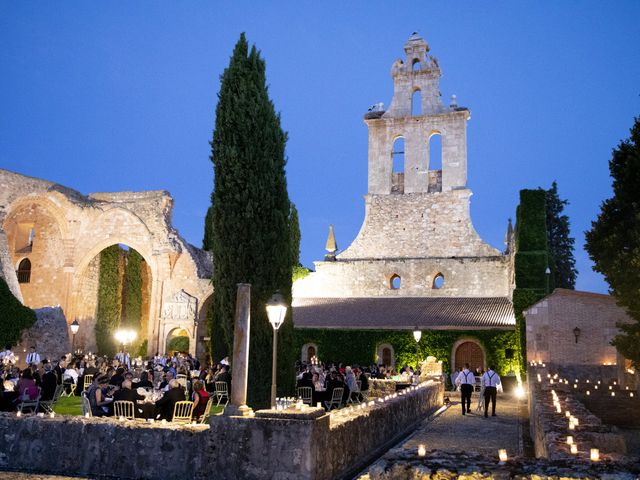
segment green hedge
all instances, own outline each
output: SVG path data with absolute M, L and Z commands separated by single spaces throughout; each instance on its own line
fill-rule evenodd
M 525 288 L 539 290 L 543 293 L 546 293 L 547 282 L 547 276 L 545 272 L 548 266 L 548 255 L 546 250 L 540 251 L 518 251 L 515 256 L 515 274 L 516 284 L 518 288 Z
M 416 365 L 416 344 L 411 331 L 302 329 L 296 329 L 294 343 L 298 357 L 304 343 L 315 343 L 318 347 L 318 357 L 321 361 L 366 366 L 375 364 L 378 346 L 384 342 L 393 346 L 396 366 Z M 424 331 L 419 345 L 420 359 L 423 360 L 430 355 L 442 360 L 444 372 L 451 372 L 451 357 L 453 344 L 459 339 L 466 338 L 477 340 L 485 349 L 487 366 L 494 364 L 499 374 L 503 375 L 512 370 L 517 370 L 518 364 L 516 357 L 511 361 L 506 359 L 505 351 L 511 349 L 516 352 L 518 348 L 518 337 L 515 331 L 503 331 L 490 330 L 486 331 Z
M 546 210 L 546 194 L 544 190 L 540 189 L 532 190 L 526 189 L 520 191 L 520 202 L 516 212 L 516 249 L 518 252 L 533 251 L 547 251 Z
M 4 278 L 0 277 L 0 347 L 4 348 L 7 345 L 15 345 L 19 342 L 23 330 L 31 327 L 36 321 L 36 315 L 33 310 L 24 306 L 13 294 L 9 288 Z

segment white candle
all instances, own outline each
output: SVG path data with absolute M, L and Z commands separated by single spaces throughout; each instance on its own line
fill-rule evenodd
M 611 392 L 611 396 L 614 397 L 615 397 L 615 392 Z
M 576 454 L 578 453 L 577 444 L 573 443 L 570 448 L 571 448 L 571 454 Z
M 50 418 L 54 418 L 55 417 L 55 413 L 53 412 L 52 412 L 49 414 Z
M 599 453 L 599 449 L 595 448 L 591 448 L 590 451 L 590 457 L 591 461 L 598 461 L 600 460 Z
M 568 445 L 572 445 L 573 443 L 573 436 L 567 436 L 566 442 Z
M 17 417 L 21 417 L 22 416 L 22 412 L 20 411 L 19 410 L 16 414 Z
M 500 449 L 498 450 L 499 458 L 500 462 L 506 462 L 508 458 L 506 449 Z
M 575 428 L 575 426 L 573 422 L 570 422 L 569 425 L 569 430 L 574 430 Z
M 426 446 L 422 444 L 421 443 L 418 447 L 418 456 L 423 457 L 426 455 Z
M 90 418 L 91 415 L 88 413 L 86 413 L 85 416 L 85 418 Z
M 565 416 L 568 418 L 572 417 L 571 416 L 570 411 L 568 410 L 566 411 L 565 412 Z
M 632 391 L 630 394 L 630 397 L 634 397 L 634 393 Z
M 588 389 L 586 392 L 587 397 L 588 396 L 590 395 L 590 391 Z

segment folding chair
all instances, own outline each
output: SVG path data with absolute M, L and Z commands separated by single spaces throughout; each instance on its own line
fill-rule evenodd
M 299 398 L 302 398 L 303 403 L 307 404 L 308 405 L 312 405 L 312 398 L 313 390 L 311 387 L 305 386 L 307 387 L 298 387 L 297 390 L 297 394 Z
M 57 385 L 53 396 L 51 400 L 40 401 L 40 408 L 46 413 L 51 413 L 62 394 L 64 389 L 64 385 Z
M 40 400 L 41 395 L 41 391 L 40 387 L 37 387 L 38 391 L 38 395 L 37 395 L 36 399 L 32 400 L 28 398 L 28 391 L 26 388 L 23 393 L 21 402 L 18 407 L 18 411 L 22 412 L 23 414 L 25 409 L 32 409 L 33 413 L 37 412 Z
M 89 375 L 85 375 L 84 378 L 83 391 L 87 391 L 88 387 L 92 384 L 94 376 L 95 375 L 90 374 Z
M 135 419 L 135 407 L 133 401 L 116 401 L 113 403 L 114 407 L 114 417 L 118 418 L 123 417 L 127 419 L 131 420 Z
M 81 392 L 82 410 L 82 412 L 83 416 L 86 416 L 93 417 L 90 404 L 89 400 L 86 396 L 86 392 Z
M 223 381 L 216 381 L 215 384 L 215 393 L 217 400 L 217 405 L 218 407 L 221 403 L 223 399 L 225 408 L 229 401 L 228 388 L 227 383 Z
M 66 388 L 63 392 L 61 396 L 71 397 L 75 395 L 76 385 L 75 383 L 63 383 L 63 387 L 67 387 L 68 385 L 69 389 L 69 392 L 66 391 Z
M 193 407 L 194 403 L 190 401 L 180 401 L 175 404 L 173 413 L 172 422 L 181 423 L 187 423 L 191 422 Z
M 334 388 L 332 393 L 332 397 L 330 401 L 326 401 L 324 402 L 326 406 L 329 411 L 333 408 L 340 408 L 342 404 L 342 399 L 344 391 L 344 387 Z
M 349 398 L 347 399 L 347 403 L 356 403 L 360 404 L 361 402 L 360 397 L 359 399 L 360 394 L 361 382 L 357 380 L 357 386 L 355 390 L 349 392 Z
M 213 402 L 213 397 L 209 397 L 205 410 L 199 421 L 200 424 L 205 424 L 209 417 Z

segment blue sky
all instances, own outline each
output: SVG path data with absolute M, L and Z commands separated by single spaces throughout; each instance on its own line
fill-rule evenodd
M 270 93 L 290 138 L 287 147 L 289 193 L 301 213 L 302 262 L 307 265 L 323 256 L 328 225 L 333 222 L 339 246 L 346 247 L 355 237 L 363 220 L 367 175 L 367 131 L 361 116 L 373 102 L 390 102 L 392 93 L 390 69 L 412 31 L 418 31 L 429 43 L 443 70 L 441 89 L 445 100 L 455 93 L 459 104 L 470 108 L 472 115 L 468 128 L 469 187 L 473 190 L 472 219 L 482 238 L 501 249 L 508 217 L 514 217 L 520 188 L 547 187 L 557 179 L 561 196 L 571 202 L 567 210 L 577 244 L 578 289 L 605 292 L 607 287 L 582 250 L 584 235 L 604 199 L 612 195 L 607 163 L 612 150 L 627 133 L 640 111 L 640 1 L 449 2 L 250 2 L 236 1 L 35 2 L 18 0 L 0 2 L 0 167 L 58 182 L 86 193 L 102 191 L 167 189 L 175 199 L 174 224 L 189 242 L 201 246 L 203 222 L 213 184 L 213 172 L 209 157 L 219 79 L 241 31 L 261 50 L 266 60 Z

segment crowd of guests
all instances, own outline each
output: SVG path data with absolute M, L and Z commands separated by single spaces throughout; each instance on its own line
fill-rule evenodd
M 0 355 L 0 376 L 4 382 L 0 394 L 0 411 L 14 411 L 23 400 L 36 400 L 39 396 L 41 401 L 52 400 L 58 385 L 62 385 L 68 394 L 80 395 L 84 392 L 94 416 L 113 416 L 113 402 L 120 400 L 132 401 L 136 407 L 135 414 L 140 417 L 171 420 L 176 402 L 190 400 L 194 402 L 193 418 L 197 419 L 202 416 L 210 397 L 215 394 L 215 382 L 226 382 L 229 395 L 231 390 L 230 366 L 227 357 L 215 365 L 204 366 L 195 358 L 188 354 L 156 355 L 145 362 L 132 362 L 129 354 L 122 349 L 113 359 L 83 355 L 65 355 L 53 362 L 39 356 L 33 346 L 27 358 L 31 361 L 24 369 L 17 368 L 16 359 L 9 346 Z
M 343 388 L 342 403 L 346 404 L 349 399 L 359 401 L 366 397 L 369 387 L 369 379 L 396 379 L 402 382 L 413 383 L 419 372 L 408 366 L 404 366 L 399 372 L 393 368 L 382 365 L 374 365 L 366 367 L 361 367 L 357 365 L 351 366 L 332 363 L 318 363 L 298 362 L 297 367 L 297 387 L 312 387 L 312 405 L 322 404 L 326 408 L 325 402 L 330 401 L 333 397 L 334 388 Z

